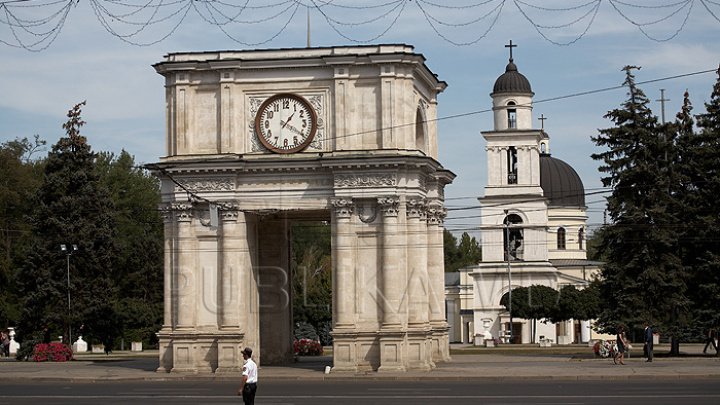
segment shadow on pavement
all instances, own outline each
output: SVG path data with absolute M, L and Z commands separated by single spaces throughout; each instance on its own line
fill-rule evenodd
M 155 358 L 136 358 L 134 359 L 119 359 L 99 360 L 90 362 L 92 366 L 109 367 L 129 368 L 130 369 L 146 371 L 156 371 L 159 366 L 159 359 Z

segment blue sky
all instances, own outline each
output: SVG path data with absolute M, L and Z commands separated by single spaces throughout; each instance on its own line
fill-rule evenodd
M 38 134 L 52 145 L 61 135 L 66 112 L 77 102 L 88 100 L 82 114 L 87 123 L 83 130 L 95 150 L 128 151 L 141 163 L 155 162 L 164 154 L 164 81 L 151 66 L 170 52 L 299 47 L 306 46 L 307 9 L 310 5 L 311 46 L 336 46 L 369 43 L 406 43 L 427 58 L 427 66 L 450 86 L 439 97 L 439 118 L 490 109 L 492 85 L 507 65 L 508 53 L 504 46 L 511 38 L 516 45 L 514 57 L 520 72 L 530 79 L 536 101 L 620 85 L 624 78 L 621 68 L 629 64 L 643 67 L 636 75 L 639 82 L 718 68 L 720 61 L 720 0 L 627 0 L 623 3 L 609 0 L 467 0 L 449 1 L 335 0 L 249 0 L 248 6 L 265 8 L 246 8 L 237 19 L 247 21 L 220 26 L 238 41 L 226 36 L 200 1 L 194 9 L 188 0 L 165 1 L 153 18 L 161 19 L 164 12 L 170 18 L 148 26 L 118 24 L 116 20 L 105 20 L 118 36 L 139 31 L 130 41 L 152 43 L 172 32 L 168 38 L 149 46 L 133 46 L 108 33 L 96 15 L 105 7 L 119 18 L 140 20 L 152 17 L 153 7 L 138 10 L 117 4 L 146 4 L 150 0 L 82 1 L 68 8 L 67 18 L 55 41 L 38 53 L 11 46 L 18 44 L 0 8 L 0 42 L 0 61 L 0 142 Z M 588 193 L 601 188 L 598 164 L 589 157 L 600 150 L 590 141 L 599 128 L 611 126 L 602 116 L 625 101 L 626 92 L 622 89 L 535 104 L 534 118 L 544 115 L 552 154 L 570 164 L 579 172 Z M 457 180 L 445 190 L 448 208 L 474 206 L 482 194 L 486 176 L 485 151 L 481 131 L 492 129 L 492 114 L 484 112 L 439 121 L 440 163 L 457 174 Z M 703 103 L 708 100 L 716 75 L 707 73 L 640 85 L 651 100 L 660 99 L 660 88 L 665 89 L 667 119 L 672 119 L 681 105 L 683 92 L 688 88 L 696 113 L 704 111 Z M 11 12 L 26 19 L 41 19 L 64 5 L 41 5 L 53 2 L 32 0 L 4 4 Z M 451 211 L 445 225 L 450 229 L 468 229 L 479 226 L 479 211 Z M 590 230 L 601 223 L 604 204 L 600 195 L 587 196 Z M 238 14 L 239 8 L 215 3 L 215 19 Z M 568 46 L 552 44 L 572 42 L 584 32 L 594 14 L 593 22 L 582 37 Z M 33 42 L 39 38 L 17 31 L 22 39 Z M 654 101 L 650 106 L 660 116 L 660 104 Z M 528 17 L 538 26 L 565 26 L 537 30 Z M 187 10 L 184 20 L 172 31 L 173 26 Z M 247 2 L 227 0 L 225 4 L 242 5 Z M 461 47 L 450 42 L 475 42 Z

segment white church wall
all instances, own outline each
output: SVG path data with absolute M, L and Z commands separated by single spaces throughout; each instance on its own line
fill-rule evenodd
M 523 129 L 529 129 L 533 127 L 532 114 L 532 98 L 526 94 L 519 94 L 505 93 L 507 94 L 497 95 L 493 98 L 494 122 L 494 128 L 497 130 L 506 130 L 510 129 L 508 123 L 507 112 L 508 108 L 512 108 L 516 110 L 516 128 Z M 514 103 L 514 106 L 509 106 L 509 103 Z
M 584 209 L 573 207 L 550 207 L 548 210 L 548 221 L 547 244 L 548 255 L 549 259 L 586 259 L 587 239 L 587 231 L 586 226 L 587 216 Z M 561 226 L 566 232 L 566 238 L 565 249 L 558 249 L 558 230 Z M 579 243 L 579 230 L 584 229 L 584 238 L 581 250 Z

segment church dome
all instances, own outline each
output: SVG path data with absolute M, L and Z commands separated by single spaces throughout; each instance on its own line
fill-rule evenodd
M 584 187 L 580 178 L 576 171 L 568 164 L 561 160 L 552 157 L 548 154 L 540 154 L 540 183 L 544 195 L 548 200 L 548 206 L 579 207 L 585 207 L 585 192 Z
M 531 86 L 528 80 L 525 76 L 518 72 L 517 66 L 514 64 L 513 59 L 511 59 L 506 67 L 506 72 L 501 75 L 496 81 L 493 88 L 493 94 L 508 93 L 532 93 Z

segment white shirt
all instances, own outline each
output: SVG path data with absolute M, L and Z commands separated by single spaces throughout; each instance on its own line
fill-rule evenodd
M 257 383 L 258 377 L 258 372 L 256 363 L 250 358 L 248 358 L 243 367 L 242 375 L 247 377 L 246 383 Z

